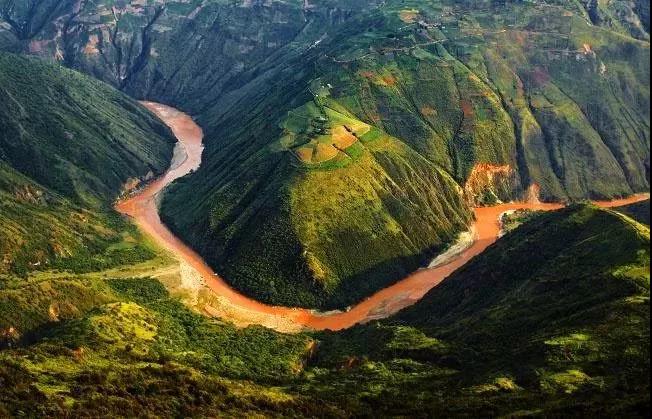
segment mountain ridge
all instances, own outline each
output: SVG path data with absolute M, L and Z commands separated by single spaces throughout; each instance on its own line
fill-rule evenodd
M 167 2 L 166 7 L 118 4 L 114 11 L 103 4 L 82 3 L 77 15 L 63 13 L 71 19 L 65 36 L 59 36 L 64 20 L 51 19 L 31 40 L 11 43 L 11 33 L 1 31 L 9 46 L 49 58 L 58 57 L 64 62 L 137 96 L 172 104 L 194 115 L 206 132 L 206 164 L 187 179 L 180 181 L 163 200 L 163 217 L 168 225 L 239 288 L 268 302 L 329 308 L 346 306 L 352 300 L 346 294 L 376 289 L 417 268 L 426 258 L 446 247 L 469 223 L 469 207 L 529 197 L 549 201 L 614 198 L 649 190 L 649 36 L 640 30 L 637 5 L 628 3 L 616 11 L 612 6 L 563 2 L 528 4 L 508 2 L 354 2 L 339 0 L 316 4 L 298 2 Z M 351 204 L 336 214 L 353 237 L 360 231 L 358 262 L 348 263 L 338 250 L 348 246 L 337 226 L 302 222 L 303 215 L 319 220 L 318 209 L 331 210 L 326 204 L 339 200 Z M 408 192 L 416 186 L 404 175 L 423 158 L 429 161 L 430 178 L 439 179 L 442 170 L 456 182 L 425 182 L 430 198 L 417 200 Z M 366 158 L 371 142 L 337 134 L 351 125 L 367 125 L 390 151 L 374 152 L 375 163 Z M 267 237 L 267 245 L 252 253 L 237 244 L 258 237 Z M 371 199 L 368 173 L 374 171 L 387 181 Z M 309 202 L 307 196 L 325 183 L 333 183 L 320 198 L 321 203 Z M 361 214 L 352 203 L 370 199 Z M 376 241 L 393 250 L 379 256 Z M 265 227 L 251 218 L 256 213 L 266 220 Z M 359 215 L 363 228 L 349 227 Z M 400 158 L 396 147 L 413 150 Z M 308 186 L 305 181 L 321 177 L 317 186 Z M 460 187 L 464 193 L 460 200 L 454 196 Z M 407 213 L 429 215 L 409 219 Z M 445 196 L 446 205 L 431 196 Z M 428 214 L 433 205 L 439 214 Z M 361 279 L 372 278 L 370 287 Z

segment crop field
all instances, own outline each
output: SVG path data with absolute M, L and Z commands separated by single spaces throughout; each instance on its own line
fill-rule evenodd
M 282 125 L 285 134 L 280 143 L 281 147 L 291 149 L 302 163 L 314 168 L 324 168 L 323 164 L 332 160 L 339 156 L 341 161 L 351 160 L 354 153 L 349 153 L 348 148 L 357 143 L 360 137 L 369 131 L 370 126 L 350 115 L 339 111 L 347 111 L 334 101 L 332 105 L 325 99 L 310 102 L 299 108 L 289 111 L 287 117 Z M 328 102 L 322 105 L 321 101 Z

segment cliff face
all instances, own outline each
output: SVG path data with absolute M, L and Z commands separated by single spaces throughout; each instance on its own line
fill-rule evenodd
M 508 165 L 499 166 L 488 164 L 477 164 L 473 168 L 466 181 L 464 187 L 464 191 L 466 202 L 471 206 L 480 206 L 487 205 L 519 199 L 523 196 L 523 191 L 520 183 L 520 179 L 516 170 Z

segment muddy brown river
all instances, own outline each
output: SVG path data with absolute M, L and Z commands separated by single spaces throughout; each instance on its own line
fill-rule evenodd
M 175 180 L 199 168 L 201 163 L 203 131 L 188 115 L 168 106 L 151 102 L 141 102 L 172 129 L 179 142 L 171 167 L 165 174 L 134 195 L 118 203 L 115 209 L 132 218 L 135 223 L 159 245 L 193 268 L 217 297 L 219 303 L 211 307 L 210 314 L 241 325 L 258 324 L 284 332 L 295 332 L 303 329 L 326 330 L 339 330 L 372 320 L 387 317 L 416 302 L 453 272 L 496 241 L 500 231 L 499 217 L 503 212 L 518 209 L 553 210 L 561 208 L 562 204 L 540 203 L 510 203 L 474 209 L 476 219 L 475 230 L 475 240 L 471 246 L 453 256 L 443 264 L 433 268 L 422 269 L 366 298 L 345 312 L 339 311 L 324 313 L 306 309 L 271 306 L 252 299 L 236 291 L 210 268 L 199 255 L 172 233 L 162 222 L 158 214 L 157 196 L 164 188 Z M 649 194 L 640 194 L 628 198 L 605 202 L 594 202 L 601 207 L 613 207 L 648 199 Z

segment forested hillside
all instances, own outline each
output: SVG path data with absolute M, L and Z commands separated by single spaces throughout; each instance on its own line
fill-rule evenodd
M 256 67 L 231 80 L 235 87 L 198 113 L 207 133 L 206 163 L 196 174 L 174 188 L 162 205 L 165 221 L 194 246 L 235 286 L 265 301 L 296 305 L 342 307 L 421 266 L 469 224 L 467 206 L 514 199 L 573 200 L 584 198 L 610 198 L 648 189 L 649 163 L 649 44 L 591 24 L 578 10 L 560 15 L 558 7 L 506 5 L 512 20 L 497 17 L 495 9 L 467 13 L 436 4 L 393 7 L 391 3 L 377 11 L 355 14 L 303 49 L 290 42 Z
M 0 292 L 2 344 L 11 347 L 0 352 L 0 413 L 4 415 L 161 415 L 188 416 L 237 415 L 349 417 L 373 412 L 379 416 L 399 415 L 460 416 L 492 415 L 578 415 L 643 417 L 649 408 L 649 229 L 615 212 L 580 206 L 537 216 L 497 242 L 490 249 L 432 291 L 420 303 L 390 319 L 335 333 L 280 334 L 258 327 L 239 329 L 221 321 L 208 319 L 181 305 L 156 279 L 114 278 L 111 273 L 42 282 Z M 47 316 L 50 307 L 62 307 L 57 317 Z
M 650 191 L 650 45 L 648 0 L 534 0 L 0 0 L 0 417 L 485 417 L 648 417 L 650 408 L 650 259 L 649 199 L 609 210 L 586 203 Z M 141 99 L 167 104 L 191 115 L 164 118 L 193 152 L 183 162 L 171 130 L 136 101 Z M 474 226 L 474 208 L 518 200 L 529 201 L 506 212 Z M 181 176 L 160 195 L 142 185 L 166 171 L 172 159 L 176 170 L 155 188 Z M 445 251 L 452 262 L 407 277 Z M 113 210 L 117 199 L 131 193 L 132 197 L 128 219 Z M 326 319 L 339 328 L 365 321 L 340 331 L 315 331 Z M 475 210 L 502 212 L 508 205 Z M 320 310 L 265 306 L 259 302 Z M 541 206 L 539 201 L 569 204 Z
M 161 173 L 168 167 L 174 140 L 169 129 L 133 100 L 103 83 L 57 65 L 45 64 L 41 60 L 2 53 L 0 59 L 0 193 L 2 197 L 0 205 L 0 274 L 9 273 L 23 275 L 30 270 L 61 267 L 86 270 L 148 257 L 149 250 L 127 244 L 125 252 L 117 245 L 138 233 L 111 210 L 112 203 L 123 190 L 124 186 Z
M 643 417 L 649 406 L 650 331 L 649 280 L 649 228 L 615 213 L 588 206 L 577 206 L 557 212 L 539 215 L 507 235 L 481 255 L 447 279 L 419 302 L 389 320 L 340 333 L 323 336 L 314 363 L 315 367 L 336 369 L 330 373 L 322 373 L 316 383 L 307 386 L 321 397 L 335 397 L 348 406 L 367 406 L 380 415 L 429 413 L 436 416 L 505 415 L 583 416 L 587 415 Z

